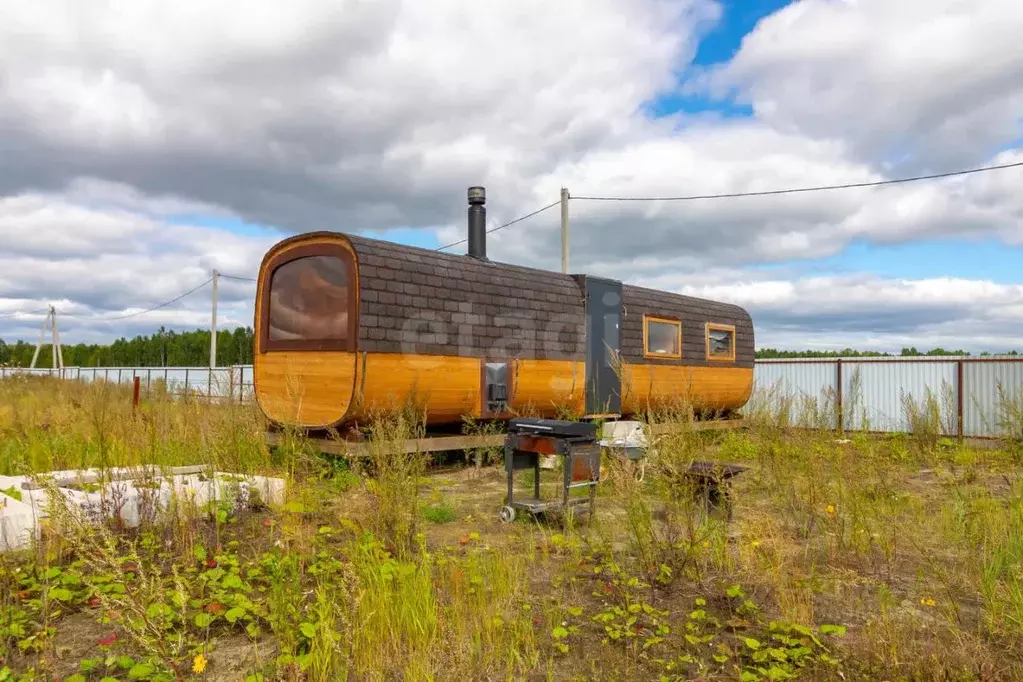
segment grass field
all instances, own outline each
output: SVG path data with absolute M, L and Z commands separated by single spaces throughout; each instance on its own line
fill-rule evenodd
M 0 557 L 0 680 L 757 680 L 995 680 L 1023 678 L 1023 451 L 1013 442 L 974 448 L 939 438 L 923 422 L 913 434 L 879 438 L 790 428 L 782 412 L 755 411 L 748 431 L 694 432 L 681 408 L 650 417 L 667 428 L 640 481 L 628 462 L 607 456 L 594 515 L 499 521 L 506 483 L 498 452 L 479 452 L 437 463 L 390 446 L 419 430 L 407 412 L 376 424 L 372 457 L 355 463 L 320 457 L 298 439 L 270 452 L 263 442 L 263 423 L 255 408 L 148 396 L 134 413 L 130 393 L 117 387 L 22 379 L 0 382 L 0 475 L 89 467 L 204 464 L 221 471 L 286 477 L 289 499 L 280 507 L 238 511 L 229 503 L 149 521 L 136 530 L 81 525 L 74 515 L 55 513 L 38 548 Z M 733 516 L 703 512 L 683 474 L 693 460 L 713 460 L 749 467 L 733 481 Z

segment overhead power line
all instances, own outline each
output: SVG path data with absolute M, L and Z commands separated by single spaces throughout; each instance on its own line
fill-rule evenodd
M 35 311 L 21 311 L 0 315 L 0 319 L 9 319 L 17 317 L 21 315 L 37 315 L 49 313 L 49 309 L 42 309 Z
M 592 201 L 686 201 L 706 199 L 736 198 L 872 187 L 959 176 L 1013 168 L 1023 167 L 1023 161 L 983 167 L 870 182 L 850 183 L 747 192 L 657 197 L 601 196 L 591 196 L 585 195 L 569 196 L 569 200 Z M 197 291 L 213 281 L 213 276 L 195 287 L 167 301 L 136 312 L 112 317 L 92 317 L 84 315 L 64 314 L 63 317 L 91 319 L 98 321 L 114 321 L 132 318 L 166 307 Z M 562 203 L 560 199 L 536 210 L 485 231 L 490 234 L 533 217 Z M 45 309 L 37 311 L 16 312 L 0 315 L 0 319 L 9 319 L 22 315 L 36 315 L 49 312 Z M 239 281 L 258 282 L 256 278 L 220 274 L 216 276 Z M 440 247 L 434 251 L 441 251 L 468 242 L 468 237 Z
M 123 315 L 112 317 L 93 317 L 80 315 L 64 314 L 63 317 L 76 318 L 85 318 L 97 321 L 113 321 L 126 319 L 148 313 L 167 306 L 180 300 L 204 287 L 208 284 L 213 281 L 213 276 L 195 287 L 179 295 L 172 299 L 143 310 Z
M 852 183 L 761 191 L 698 195 L 655 197 L 599 196 L 570 196 L 571 200 L 610 201 L 685 201 L 705 199 L 735 198 L 821 191 L 880 186 L 943 178 L 1019 167 L 1023 166 L 1023 162 L 1013 163 L 933 174 L 870 182 Z
M 560 204 L 560 198 L 559 200 L 545 206 L 530 213 L 490 229 L 486 231 L 486 235 L 492 233 L 527 219 L 552 208 Z M 462 239 L 434 250 L 441 251 L 463 243 L 467 242 L 469 238 Z

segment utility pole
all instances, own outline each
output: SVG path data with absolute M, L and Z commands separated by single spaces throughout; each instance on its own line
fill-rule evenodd
M 217 308 L 218 286 L 220 272 L 214 268 L 212 283 L 212 304 L 211 327 L 210 364 L 210 368 L 216 368 L 217 329 Z
M 40 332 L 40 337 L 35 349 L 31 363 L 30 368 L 34 369 L 38 360 L 39 355 L 46 336 L 47 327 L 49 326 L 51 333 L 51 348 L 52 360 L 51 369 L 56 370 L 63 370 L 63 360 L 62 351 L 56 317 L 56 310 L 51 304 L 42 325 Z
M 52 366 L 62 371 L 64 367 L 63 362 L 62 350 L 57 322 L 57 314 L 55 308 L 50 304 L 50 315 L 52 335 L 52 353 L 53 359 Z
M 30 365 L 30 369 L 34 369 L 45 338 L 47 323 L 50 318 L 49 311 L 43 321 L 40 333 L 40 337 L 35 349 L 32 360 Z
M 562 272 L 568 275 L 569 269 L 569 238 L 568 234 L 569 224 L 568 209 L 569 193 L 567 188 L 562 187 L 560 196 L 561 206 L 561 244 Z

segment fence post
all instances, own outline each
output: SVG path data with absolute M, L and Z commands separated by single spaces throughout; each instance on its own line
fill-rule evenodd
M 960 442 L 964 439 L 964 363 L 961 358 L 957 360 L 956 402 L 957 418 L 957 437 Z
M 137 374 L 133 376 L 133 413 L 137 410 L 139 404 L 140 390 L 140 385 L 141 383 L 140 378 Z
M 843 401 L 843 383 L 842 362 L 842 358 L 836 358 L 836 400 L 837 422 L 837 429 L 840 434 L 844 434 Z

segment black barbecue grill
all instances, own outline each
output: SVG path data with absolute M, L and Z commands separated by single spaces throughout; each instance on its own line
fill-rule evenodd
M 524 510 L 534 514 L 586 504 L 592 516 L 596 489 L 600 474 L 601 448 L 597 440 L 595 425 L 591 423 L 541 419 L 517 419 L 509 421 L 505 444 L 505 464 L 508 488 L 506 504 L 499 514 L 504 522 L 514 521 L 516 510 Z M 563 456 L 563 489 L 561 495 L 552 499 L 542 499 L 540 489 L 541 455 Z M 532 468 L 534 472 L 533 496 L 518 500 L 514 499 L 514 476 L 517 471 Z M 570 497 L 571 491 L 584 488 L 589 489 L 586 497 Z

